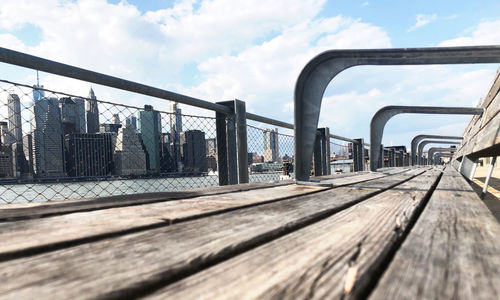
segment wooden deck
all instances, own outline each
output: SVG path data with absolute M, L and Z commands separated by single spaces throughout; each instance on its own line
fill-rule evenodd
M 386 299 L 492 299 L 500 297 L 500 225 L 462 176 L 452 168 L 435 167 L 431 168 L 394 168 L 375 173 L 364 172 L 323 177 L 321 181 L 335 184 L 333 188 L 298 186 L 290 182 L 239 185 L 184 192 L 150 194 L 81 201 L 10 206 L 0 211 L 0 298 L 11 299 L 147 298 L 152 299 L 243 299 L 283 298 Z

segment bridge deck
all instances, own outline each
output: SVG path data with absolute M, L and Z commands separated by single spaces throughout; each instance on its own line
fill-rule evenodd
M 412 299 L 417 298 L 491 299 L 500 295 L 500 225 L 462 176 L 452 168 L 395 168 L 376 173 L 363 172 L 322 177 L 323 182 L 333 183 L 333 188 L 297 186 L 291 182 L 231 186 L 187 192 L 111 197 L 105 199 L 11 206 L 0 211 L 0 298 L 25 299 L 119 298 L 140 297 L 155 299 L 176 298 L 326 298 Z

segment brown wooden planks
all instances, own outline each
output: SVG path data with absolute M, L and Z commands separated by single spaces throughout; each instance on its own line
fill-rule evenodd
M 247 206 L 260 204 L 315 192 L 326 189 L 325 187 L 288 185 L 282 185 L 269 188 L 257 189 L 235 193 L 227 193 L 193 198 L 182 200 L 175 200 L 134 206 L 130 206 L 106 209 L 55 216 L 47 218 L 24 220 L 0 223 L 0 260 L 6 257 L 23 255 L 20 251 L 26 252 L 41 251 L 41 248 L 57 245 L 63 246 L 72 243 L 126 233 L 168 225 L 193 218 L 226 211 Z M 386 176 L 381 173 L 365 173 L 354 176 L 344 177 L 340 176 L 326 181 L 337 186 L 361 182 Z M 365 187 L 378 188 L 379 183 L 365 183 Z M 388 178 L 387 184 L 395 180 Z
M 130 234 L 29 257 L 14 259 L 0 263 L 0 281 L 0 295 L 16 298 L 36 297 L 41 298 L 115 297 L 130 296 L 140 294 L 151 288 L 165 283 L 198 270 L 290 232 L 333 214 L 366 198 L 379 192 L 380 189 L 364 188 L 361 182 L 356 188 L 342 187 L 304 196 L 284 200 L 254 207 L 247 208 L 138 233 Z M 403 174 L 394 175 L 390 178 L 399 178 L 400 183 L 422 172 L 422 170 L 413 170 Z M 390 188 L 394 183 L 384 178 L 373 180 L 387 183 L 385 189 Z
M 433 170 L 338 213 L 328 218 L 247 252 L 164 288 L 149 296 L 153 299 L 162 299 L 166 298 L 179 299 L 214 298 L 229 299 L 314 298 L 318 299 L 329 298 L 337 299 L 348 298 L 354 293 L 359 296 L 378 275 L 378 265 L 382 262 L 401 236 L 411 219 L 416 217 L 415 212 L 428 191 L 438 178 L 440 170 Z M 345 295 L 348 283 L 352 283 L 354 289 Z
M 436 190 L 433 194 L 421 216 L 397 253 L 369 299 L 498 299 L 500 292 L 500 225 L 462 176 L 452 168 L 447 168 Z

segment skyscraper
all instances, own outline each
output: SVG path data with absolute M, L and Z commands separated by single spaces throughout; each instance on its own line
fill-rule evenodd
M 64 176 L 64 170 L 63 137 L 63 131 L 60 111 L 57 98 L 43 98 L 36 101 L 33 107 L 33 113 L 35 117 L 34 131 L 35 159 L 35 169 L 36 175 L 41 177 L 52 176 Z
M 7 99 L 8 101 L 8 125 L 9 133 L 8 137 L 10 140 L 6 142 L 6 144 L 19 143 L 22 145 L 22 130 L 21 115 L 21 111 L 20 100 L 17 94 L 9 94 Z
M 126 119 L 126 126 L 132 125 L 131 126 L 135 129 L 137 129 L 137 118 L 135 116 L 131 116 L 127 118 Z
M 146 155 L 142 147 L 141 142 L 135 128 L 131 123 L 120 129 L 119 127 L 114 157 L 115 165 L 115 173 L 118 175 L 140 175 L 146 173 Z
M 1 122 L 0 123 L 0 145 L 5 145 L 6 143 L 6 139 L 10 139 L 6 136 L 10 134 L 8 128 L 8 122 L 3 121 Z
M 67 164 L 66 166 L 68 175 L 73 177 L 92 176 L 102 176 L 111 175 L 113 167 L 113 145 L 112 141 L 113 135 L 112 133 L 100 133 L 98 134 L 69 134 L 65 136 L 65 142 L 67 146 Z
M 150 105 L 145 105 L 144 110 L 139 112 L 139 118 L 138 120 L 139 130 L 144 145 L 148 155 L 148 172 L 153 173 L 160 173 L 160 140 L 161 120 L 159 112 L 153 110 L 153 107 Z
M 90 133 L 98 133 L 99 131 L 99 115 L 98 104 L 96 100 L 97 99 L 92 88 L 91 88 L 89 92 L 87 103 L 86 114 L 87 112 L 87 132 Z
M 206 148 L 205 133 L 199 130 L 189 130 L 187 131 L 181 132 L 180 137 L 181 148 L 183 161 L 184 165 L 184 170 L 190 172 L 207 172 Z
M 277 129 L 273 130 L 268 129 L 263 132 L 264 142 L 264 158 L 265 162 L 278 162 L 279 160 L 279 152 L 278 133 L 278 129 L 276 128 Z
M 39 84 L 38 70 L 37 73 L 37 84 L 33 85 L 33 100 L 36 101 L 43 99 L 45 96 L 45 94 L 43 90 L 44 86 Z
M 178 170 L 182 168 L 180 148 L 180 134 L 182 131 L 182 117 L 181 113 L 182 113 L 180 108 L 178 108 L 178 103 L 171 101 L 170 103 L 171 107 L 170 124 L 171 143 L 172 153 L 172 158 L 176 164 L 176 169 Z
M 61 107 L 61 111 L 63 128 L 64 134 L 79 133 L 86 133 L 85 118 L 85 103 L 84 99 L 80 98 L 73 98 L 65 97 L 59 99 Z

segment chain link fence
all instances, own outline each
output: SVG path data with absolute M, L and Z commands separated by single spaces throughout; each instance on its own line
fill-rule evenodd
M 247 125 L 247 138 L 249 157 L 249 182 L 267 182 L 294 178 L 293 166 L 294 150 L 294 136 L 279 132 L 278 128 L 261 128 L 251 125 Z
M 77 96 L 7 81 L 0 79 L 0 192 L 1 204 L 89 198 L 136 193 L 179 190 L 218 185 L 215 117 L 184 115 L 173 101 L 169 112 L 155 110 L 152 106 L 136 107 L 99 100 L 91 88 L 88 97 Z
M 337 173 L 344 173 L 353 172 L 354 167 L 353 164 L 353 153 L 352 144 L 347 142 L 339 141 L 330 138 L 330 160 L 331 172 L 332 174 Z

